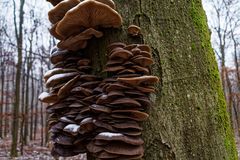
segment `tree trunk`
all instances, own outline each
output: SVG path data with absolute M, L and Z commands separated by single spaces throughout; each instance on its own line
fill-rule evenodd
M 6 67 L 4 65 L 4 59 L 2 56 L 3 61 L 0 62 L 1 64 L 1 73 L 0 75 L 1 79 L 0 83 L 1 81 L 1 88 L 0 92 L 1 90 L 0 98 L 1 96 L 0 103 L 0 138 L 3 138 L 3 124 L 4 118 L 6 115 L 5 116 L 3 108 L 4 106 L 4 97 L 8 95 L 5 95 L 6 91 L 4 94 L 5 87 L 4 89 L 5 83 L 5 71 Z
M 150 117 L 148 121 L 143 124 L 144 128 L 143 137 L 145 141 L 145 160 L 178 159 L 188 160 L 197 159 L 209 159 L 213 160 L 228 159 L 237 159 L 235 144 L 224 97 L 219 76 L 217 65 L 213 51 L 210 44 L 210 37 L 205 14 L 202 7 L 200 0 L 181 0 L 177 1 L 169 0 L 115 0 L 118 10 L 125 21 L 121 30 L 113 29 L 104 29 L 104 38 L 91 40 L 88 45 L 86 51 L 92 59 L 96 74 L 100 72 L 106 61 L 106 46 L 112 42 L 121 41 L 127 43 L 139 43 L 143 42 L 151 46 L 155 63 L 152 67 L 152 73 L 161 79 L 161 83 L 156 85 L 157 91 L 156 95 L 152 95 L 154 106 L 149 110 Z M 141 27 L 143 36 L 139 38 L 132 38 L 126 35 L 126 28 L 131 24 L 136 24 Z
M 20 91 L 21 83 L 20 85 L 21 79 L 22 58 L 22 54 L 23 40 L 23 22 L 24 16 L 23 18 L 24 13 L 23 9 L 25 1 L 26 0 L 20 0 L 19 13 L 19 24 L 17 25 L 16 9 L 16 5 L 15 0 L 13 0 L 14 6 L 14 23 L 15 35 L 17 42 L 17 63 L 16 68 L 15 85 L 15 96 L 13 108 L 13 113 L 12 132 L 12 136 L 11 153 L 11 157 L 16 157 L 18 152 L 17 151 L 18 138 L 19 120 L 19 114 L 20 96 Z

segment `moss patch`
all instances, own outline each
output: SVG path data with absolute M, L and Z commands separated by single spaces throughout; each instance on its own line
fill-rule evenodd
M 208 63 L 205 65 L 208 65 L 208 71 L 206 71 L 207 75 L 211 77 L 209 84 L 210 84 L 212 90 L 212 94 L 213 94 L 217 95 L 215 96 L 217 103 L 217 107 L 216 105 L 217 112 L 216 119 L 218 126 L 221 131 L 224 138 L 225 148 L 227 153 L 227 157 L 225 157 L 225 159 L 230 160 L 237 160 L 237 152 L 232 129 L 230 125 L 230 121 L 229 116 L 227 112 L 226 104 L 222 88 L 220 81 L 219 71 L 218 71 L 216 59 L 210 42 L 210 35 L 208 27 L 205 13 L 202 7 L 201 1 L 197 0 L 191 0 L 192 6 L 190 10 L 191 17 L 194 23 L 194 27 L 200 38 L 202 50 L 205 52 L 206 59 Z M 194 47 L 195 45 L 191 46 Z

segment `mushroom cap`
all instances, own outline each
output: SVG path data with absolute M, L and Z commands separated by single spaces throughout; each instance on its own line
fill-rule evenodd
M 71 90 L 72 93 L 80 93 L 84 95 L 85 96 L 91 96 L 92 94 L 92 90 L 90 89 L 85 88 L 78 86 L 80 87 L 76 87 Z
M 92 104 L 94 105 L 89 106 L 91 110 L 92 110 L 97 113 L 100 113 L 98 112 L 103 113 L 111 113 L 112 110 L 108 107 L 100 105 Z
M 80 132 L 80 134 L 84 134 L 90 132 L 94 129 L 93 119 L 90 117 L 83 119 L 80 124 L 79 134 Z
M 125 85 L 121 83 L 115 82 L 117 83 L 113 83 L 109 85 L 106 89 L 106 92 L 110 93 L 108 92 L 119 90 L 117 91 L 121 90 L 132 89 L 132 88 Z
M 60 99 L 66 97 L 70 92 L 70 91 L 75 83 L 78 81 L 80 76 L 78 74 L 77 76 L 73 78 L 73 79 L 68 82 L 62 87 L 60 89 L 58 92 L 58 94 L 57 94 Z
M 139 107 L 142 105 L 140 103 L 135 100 L 131 98 L 126 98 L 128 97 L 124 98 L 120 98 L 116 100 L 115 100 L 109 104 L 114 105 L 123 105 L 135 107 Z
M 98 127 L 99 128 L 103 128 L 109 131 L 116 132 L 116 128 L 115 130 L 110 124 L 103 122 L 99 120 L 94 119 L 93 121 L 94 125 Z
M 58 120 L 65 123 L 69 123 L 74 124 L 75 122 L 70 119 L 66 117 L 62 117 Z
M 46 0 L 49 2 L 54 6 L 55 6 L 62 1 L 64 0 Z
M 113 42 L 115 43 L 111 43 L 109 46 L 108 44 L 107 48 L 110 52 L 111 51 L 116 48 L 122 48 L 126 47 L 126 44 L 121 42 Z
M 150 73 L 149 69 L 138 65 L 134 65 L 130 67 L 135 70 L 137 71 L 135 72 L 140 72 L 146 75 L 148 75 Z
M 142 126 L 141 128 L 140 126 L 136 121 L 132 120 L 133 121 L 128 121 L 124 120 L 124 122 L 120 122 L 112 124 L 113 127 L 119 129 L 135 129 L 141 131 L 142 130 Z
M 47 106 L 46 110 L 47 109 L 55 109 L 53 110 L 65 108 L 67 107 L 67 104 L 60 102 L 58 103 L 57 103 Z
M 100 133 L 94 138 L 98 140 L 113 141 L 120 141 L 124 142 L 128 144 L 135 145 L 142 145 L 144 143 L 142 139 L 139 137 L 132 137 L 126 136 L 120 133 L 119 133 L 104 132 Z
M 137 35 L 141 34 L 141 28 L 138 26 L 134 25 L 130 25 L 128 28 L 128 34 L 132 35 L 133 36 L 139 36 Z
M 127 60 L 134 55 L 130 52 L 130 51 L 119 48 L 115 50 L 109 57 L 109 59 L 116 59 L 121 58 L 125 60 Z
M 119 157 L 119 155 L 109 153 L 105 151 L 101 151 L 103 152 L 97 153 L 97 157 L 101 159 L 115 159 Z
M 59 144 L 64 145 L 70 146 L 74 144 L 73 143 L 74 139 L 71 137 L 61 134 L 55 137 L 57 138 L 54 138 L 54 142 Z
M 63 61 L 64 60 L 65 60 L 66 55 L 70 52 L 66 50 L 63 50 L 58 48 L 56 49 L 51 51 L 50 59 L 51 63 L 56 64 L 59 62 Z
M 58 101 L 59 99 L 57 95 L 56 94 L 52 94 L 47 92 L 44 92 L 39 95 L 39 99 L 41 102 L 48 103 L 54 103 Z
M 141 51 L 145 51 L 151 53 L 151 50 L 150 46 L 144 44 L 140 44 L 137 46 Z
M 58 47 L 62 49 L 66 49 L 71 51 L 75 51 L 85 48 L 87 44 L 87 40 L 91 39 L 94 35 L 97 38 L 99 38 L 103 36 L 103 33 L 92 28 L 90 28 L 86 29 L 86 30 L 82 32 L 77 35 L 70 36 L 70 37 L 64 40 L 63 40 L 57 44 Z
M 142 57 L 144 56 L 139 56 L 137 57 L 132 59 L 132 61 L 139 65 L 143 67 L 148 67 L 153 64 L 153 62 L 152 58 Z
M 78 65 L 83 66 L 88 66 L 90 64 L 90 60 L 88 59 L 80 59 L 77 63 Z
M 159 82 L 159 78 L 155 76 L 139 76 L 141 77 L 136 77 L 124 78 L 120 78 L 116 79 L 120 82 L 121 82 L 134 86 L 138 86 L 142 84 L 147 85 L 154 85 L 152 84 L 157 83 Z
M 144 93 L 148 94 L 146 93 L 155 93 L 155 88 L 153 87 L 147 86 L 149 87 L 143 86 L 145 87 L 138 86 L 134 87 L 141 92 Z
M 116 66 L 110 66 L 104 69 L 104 72 L 118 72 L 123 70 L 126 68 L 123 66 L 118 65 Z
M 147 113 L 135 110 L 116 110 L 112 111 L 112 112 L 111 116 L 115 118 L 124 118 L 124 119 L 126 118 L 138 121 L 142 121 L 146 120 L 149 116 Z
M 109 145 L 104 146 L 104 150 L 109 153 L 121 155 L 127 155 L 131 156 L 136 155 L 143 154 L 144 150 L 142 145 L 139 146 L 131 145 L 124 143 L 121 142 L 117 143 L 112 142 L 112 143 L 107 144 Z
M 50 34 L 57 39 L 61 40 L 65 38 L 63 37 L 56 32 L 56 27 L 57 29 L 58 22 L 54 24 L 53 24 L 49 30 Z
M 147 107 L 151 106 L 152 103 L 151 102 L 149 98 L 145 96 L 146 97 L 142 97 L 134 98 L 136 100 L 140 103 L 143 105 L 141 106 Z
M 52 24 L 54 24 L 61 20 L 63 18 L 67 11 L 79 4 L 81 2 L 78 0 L 64 0 L 62 1 L 56 5 L 53 9 L 48 12 L 48 16 L 49 20 Z
M 87 150 L 91 153 L 97 153 L 103 151 L 103 147 L 101 146 L 99 146 L 95 145 L 93 141 L 92 141 L 88 144 L 87 145 Z
M 98 84 L 102 81 L 89 81 L 91 82 L 86 82 L 80 85 L 81 87 L 93 89 L 98 86 Z
M 64 82 L 67 81 L 72 78 L 76 76 L 77 74 L 78 76 L 78 72 L 72 72 L 68 73 L 56 74 L 50 77 L 46 82 L 46 87 L 52 87 L 56 85 Z
M 107 5 L 113 9 L 116 9 L 115 3 L 111 0 L 94 0 L 100 2 Z
M 77 135 L 79 130 L 80 126 L 75 124 L 70 124 L 66 126 L 65 126 L 63 130 L 66 132 L 67 132 L 73 135 Z
M 46 72 L 44 75 L 45 82 L 51 77 L 54 75 L 58 74 L 67 73 L 75 72 L 78 70 L 74 69 L 65 69 L 59 68 L 56 68 L 52 69 Z
M 58 24 L 56 30 L 57 33 L 65 38 L 75 34 L 78 34 L 81 30 L 81 28 L 91 28 L 102 27 L 107 28 L 112 27 L 116 28 L 120 27 L 122 23 L 122 19 L 120 15 L 114 10 L 110 7 L 102 3 L 92 0 L 85 0 L 67 12 L 64 17 Z

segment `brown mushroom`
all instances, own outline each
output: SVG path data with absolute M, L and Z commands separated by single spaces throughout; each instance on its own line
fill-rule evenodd
M 70 91 L 75 83 L 79 80 L 80 76 L 78 74 L 77 76 L 73 78 L 73 79 L 68 82 L 62 87 L 60 89 L 58 92 L 58 94 L 57 94 L 60 99 L 66 97 L 70 92 Z
M 70 144 L 70 147 L 73 143 L 74 139 L 71 137 L 61 134 L 62 135 L 58 135 L 55 139 L 54 137 L 54 142 L 62 145 L 66 145 L 69 146 Z
M 65 126 L 63 130 L 64 130 L 64 131 L 76 136 L 78 133 L 80 126 L 75 124 L 70 124 L 66 126 Z
M 76 72 L 72 72 L 68 73 L 56 74 L 50 77 L 46 82 L 46 87 L 53 87 L 53 86 L 64 82 L 76 76 L 77 75 L 79 74 Z
M 109 57 L 109 59 L 116 59 L 121 58 L 125 60 L 126 60 L 133 56 L 133 54 L 129 51 L 119 48 L 120 49 L 118 49 L 112 53 Z
M 115 100 L 109 104 L 114 105 L 123 105 L 135 107 L 139 107 L 142 105 L 140 103 L 135 100 L 131 98 L 120 98 L 116 100 Z
M 107 144 L 109 145 L 104 146 L 104 150 L 109 153 L 120 155 L 127 155 L 131 156 L 136 155 L 143 154 L 144 150 L 142 145 L 139 146 L 131 145 L 121 142 L 117 143 L 112 142 L 112 143 Z
M 114 49 L 117 48 L 122 48 L 126 47 L 126 44 L 121 42 L 115 42 L 113 43 L 112 43 L 109 45 L 107 47 L 110 52 Z
M 153 60 L 150 58 L 145 57 L 141 56 L 139 56 L 137 57 L 132 59 L 132 61 L 139 65 L 143 67 L 148 67 L 153 64 Z
M 90 106 L 90 109 L 97 113 L 100 113 L 98 112 L 103 113 L 111 113 L 111 109 L 105 106 L 93 104 L 93 105 Z
M 121 26 L 122 22 L 121 16 L 114 10 L 110 7 L 102 3 L 96 1 L 90 0 L 85 0 L 72 9 L 66 13 L 64 17 L 58 24 L 56 30 L 57 33 L 62 36 L 66 38 L 70 36 L 75 34 L 75 35 L 80 33 L 81 32 L 81 28 L 96 28 L 97 26 L 107 28 L 112 27 L 117 28 Z
M 120 82 L 121 82 L 134 86 L 140 86 L 141 84 L 148 85 L 154 85 L 152 84 L 157 83 L 159 82 L 159 78 L 155 76 L 142 76 L 138 77 L 124 78 L 120 78 L 116 79 Z
M 46 92 L 44 92 L 39 95 L 39 100 L 45 103 L 54 103 L 58 101 L 59 99 L 57 95 L 58 94 L 53 94 Z
M 125 118 L 134 120 L 139 121 L 144 121 L 150 116 L 147 113 L 135 110 L 116 110 L 112 111 L 112 112 L 111 116 L 115 118 Z
M 141 145 L 143 144 L 143 140 L 139 137 L 132 137 L 126 136 L 120 133 L 119 133 L 103 132 L 101 133 L 100 133 L 94 138 L 97 140 L 113 141 L 120 141 L 124 142 L 128 144 L 135 145 Z
M 47 71 L 44 75 L 45 82 L 51 77 L 54 75 L 58 74 L 67 73 L 75 72 L 78 70 L 72 69 L 66 69 L 58 68 L 54 68 L 54 69 Z
M 107 5 L 113 9 L 116 9 L 115 3 L 111 0 L 94 0 L 100 2 Z
M 46 0 L 49 2 L 54 6 L 55 6 L 62 1 L 64 0 Z
M 88 133 L 92 131 L 94 128 L 93 119 L 90 117 L 83 119 L 80 124 L 79 133 L 82 134 Z
M 49 30 L 50 34 L 54 37 L 60 40 L 63 40 L 65 38 L 63 37 L 56 32 L 56 27 L 57 29 L 58 22 L 54 24 L 53 24 Z
M 91 142 L 88 144 L 87 143 L 87 148 L 89 152 L 93 153 L 97 153 L 103 151 L 103 148 L 100 146 L 95 145 L 93 141 Z
M 68 11 L 72 8 L 79 4 L 80 2 L 80 0 L 64 0 L 62 1 L 56 5 L 53 9 L 48 12 L 48 15 L 49 21 L 53 24 L 57 23 L 59 21 L 63 18 L 67 11 Z
M 77 51 L 77 50 L 85 48 L 87 44 L 87 40 L 91 39 L 94 35 L 97 38 L 99 38 L 103 36 L 103 33 L 92 28 L 89 28 L 82 32 L 77 35 L 71 36 L 68 38 L 59 42 L 57 46 L 62 49 L 66 49 L 72 51 Z
M 139 36 L 141 33 L 141 28 L 135 25 L 130 25 L 128 28 L 128 34 L 132 36 Z

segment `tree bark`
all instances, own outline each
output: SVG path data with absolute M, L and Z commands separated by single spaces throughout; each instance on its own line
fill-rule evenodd
M 213 51 L 210 44 L 210 37 L 205 14 L 201 4 L 201 0 L 181 0 L 177 1 L 169 0 L 115 0 L 118 10 L 124 19 L 124 23 L 122 29 L 104 29 L 104 38 L 98 39 L 92 39 L 89 43 L 86 52 L 92 60 L 94 71 L 97 75 L 101 71 L 106 61 L 106 46 L 112 42 L 120 41 L 127 43 L 144 43 L 149 44 L 152 48 L 152 53 L 156 63 L 152 67 L 152 73 L 161 79 L 161 83 L 156 85 L 157 91 L 156 95 L 151 95 L 154 105 L 149 111 L 150 117 L 148 121 L 143 124 L 144 129 L 143 136 L 145 143 L 145 160 L 178 159 L 190 160 L 194 159 L 209 159 L 213 160 L 226 159 L 237 159 L 236 151 L 233 133 L 231 128 L 228 114 L 219 76 L 217 65 Z M 127 26 L 131 24 L 136 24 L 141 27 L 143 36 L 139 38 L 132 38 L 126 35 Z

